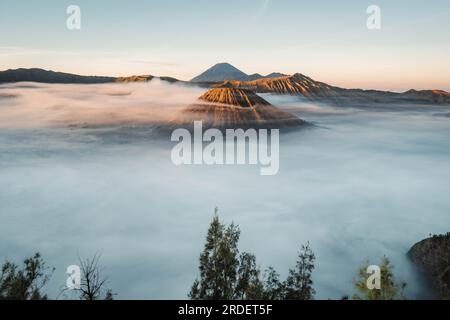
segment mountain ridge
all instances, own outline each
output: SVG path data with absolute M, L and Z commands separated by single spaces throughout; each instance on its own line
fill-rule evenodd
M 246 80 L 236 80 L 228 79 L 217 82 L 194 82 L 184 81 L 171 77 L 157 77 L 149 75 L 122 77 L 87 76 L 34 68 L 29 69 L 22 68 L 0 71 L 0 83 L 29 82 L 73 84 L 88 84 L 142 82 L 148 82 L 156 78 L 171 83 L 179 83 L 209 88 L 232 87 L 242 89 L 251 90 L 257 93 L 265 93 L 301 96 L 311 100 L 324 100 L 336 102 L 348 102 L 401 103 L 450 104 L 450 93 L 443 90 L 416 90 L 412 89 L 401 93 L 377 90 L 347 89 L 334 86 L 318 81 L 299 73 L 290 76 L 279 73 L 274 73 L 264 76 L 260 74 L 246 75 Z
M 214 86 L 216 87 L 231 87 L 249 90 L 259 93 L 268 93 L 282 95 L 292 95 L 301 96 L 313 100 L 331 100 L 336 102 L 350 100 L 357 102 L 361 101 L 370 102 L 400 102 L 409 101 L 439 104 L 450 104 L 450 93 L 442 90 L 416 90 L 412 89 L 401 93 L 377 90 L 349 89 L 342 88 L 326 84 L 322 82 L 316 81 L 309 77 L 299 73 L 289 76 L 285 76 L 273 78 L 263 78 L 251 81 L 247 81 L 227 80 Z
M 29 69 L 23 68 L 17 69 L 10 69 L 0 72 L 0 83 L 29 82 L 51 83 L 72 84 L 83 84 L 106 83 L 112 82 L 116 79 L 115 77 L 95 76 L 86 76 L 61 72 L 57 72 L 50 70 L 46 70 L 38 68 L 31 68 Z

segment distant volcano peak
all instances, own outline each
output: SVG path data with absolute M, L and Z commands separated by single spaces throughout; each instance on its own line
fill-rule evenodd
M 248 76 L 245 73 L 228 63 L 222 62 L 224 63 L 219 63 L 210 68 L 198 76 L 191 80 L 191 82 L 218 82 L 226 80 L 238 80 L 242 81 L 247 79 Z
M 191 80 L 191 82 L 196 83 L 219 83 L 227 80 L 232 81 L 254 81 L 259 79 L 270 78 L 275 78 L 286 77 L 287 75 L 277 72 L 273 72 L 265 76 L 258 73 L 248 75 L 227 62 L 223 62 L 215 65 L 204 72 L 198 76 Z

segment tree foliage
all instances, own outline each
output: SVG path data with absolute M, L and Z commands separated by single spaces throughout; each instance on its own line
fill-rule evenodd
M 193 286 L 189 295 L 190 299 L 215 300 L 225 300 L 242 299 L 259 298 L 261 288 L 261 284 L 259 278 L 259 271 L 256 266 L 256 260 L 253 255 L 246 253 L 239 254 L 238 243 L 240 235 L 239 229 L 233 224 L 226 226 L 221 223 L 216 214 L 209 228 L 204 249 L 200 256 L 200 279 L 195 281 Z
M 2 265 L 0 277 L 0 300 L 44 300 L 48 298 L 42 291 L 45 286 L 48 282 L 54 270 L 47 267 L 39 252 L 32 257 L 25 259 L 23 267 L 21 269 L 17 264 L 7 261 Z
M 313 286 L 312 273 L 315 267 L 314 263 L 315 261 L 315 256 L 309 244 L 302 246 L 300 253 L 299 251 L 298 260 L 295 269 L 291 269 L 289 272 L 289 275 L 285 283 L 285 300 L 314 300 L 315 291 L 312 286 Z
M 297 265 L 294 269 L 290 270 L 288 278 L 283 282 L 279 280 L 279 275 L 273 268 L 269 268 L 262 277 L 254 255 L 246 252 L 240 253 L 238 246 L 240 231 L 236 225 L 232 224 L 228 226 L 221 223 L 217 211 L 209 228 L 204 249 L 200 256 L 199 277 L 194 283 L 189 294 L 190 298 L 196 300 L 256 300 L 260 299 L 273 300 L 295 299 L 306 300 L 313 299 L 315 292 L 313 288 L 312 273 L 314 269 L 314 263 L 315 257 L 309 245 L 303 246 L 299 254 Z
M 358 278 L 355 283 L 355 287 L 357 292 L 353 297 L 354 300 L 404 300 L 404 290 L 406 287 L 406 283 L 397 283 L 393 270 L 394 269 L 388 257 L 384 256 L 381 260 L 380 266 L 381 276 L 381 282 L 380 280 L 381 287 L 379 290 L 375 289 L 372 290 L 368 289 L 367 282 L 368 277 L 367 270 L 369 266 L 368 262 L 358 270 Z

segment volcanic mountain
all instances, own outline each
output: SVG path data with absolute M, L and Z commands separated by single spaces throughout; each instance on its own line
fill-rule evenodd
M 202 121 L 204 126 L 222 129 L 243 128 L 275 128 L 273 129 L 308 125 L 305 121 L 289 113 L 283 111 L 273 106 L 267 101 L 250 90 L 233 88 L 215 88 L 210 90 L 200 97 L 198 102 L 188 107 L 183 113 L 182 118 L 183 125 L 192 126 L 194 121 Z
M 251 90 L 258 93 L 268 93 L 284 95 L 296 95 L 305 97 L 312 100 L 324 100 L 336 102 L 349 102 L 390 103 L 403 103 L 450 104 L 450 93 L 440 90 L 421 90 L 423 91 L 411 90 L 401 93 L 374 90 L 346 89 L 329 85 L 325 83 L 316 81 L 304 75 L 298 73 L 291 76 L 286 76 L 271 78 L 263 78 L 251 81 L 243 81 L 229 80 L 216 85 L 217 88 L 224 87 L 230 87 Z
M 243 72 L 228 63 L 218 63 L 204 72 L 198 76 L 192 79 L 191 82 L 218 82 L 226 80 L 236 80 L 245 81 L 248 76 Z
M 279 73 L 275 72 L 268 75 L 264 76 L 258 73 L 248 75 L 235 67 L 228 63 L 219 63 L 210 68 L 198 76 L 191 80 L 191 82 L 196 83 L 219 83 L 227 80 L 248 81 L 252 81 L 263 78 L 271 78 L 280 77 L 286 75 Z
M 324 83 L 317 82 L 308 77 L 298 73 L 292 76 L 286 76 L 271 78 L 263 78 L 252 81 L 236 81 L 234 80 L 226 81 L 216 86 L 217 87 L 228 87 L 241 88 L 260 93 L 267 93 L 291 95 L 298 95 L 320 97 L 331 96 L 335 95 L 334 88 Z
M 217 89 L 210 90 L 200 97 L 199 100 L 225 105 L 241 107 L 245 108 L 249 108 L 253 107 L 257 105 L 269 105 L 271 104 L 253 92 L 245 89 L 227 88 L 215 88 Z

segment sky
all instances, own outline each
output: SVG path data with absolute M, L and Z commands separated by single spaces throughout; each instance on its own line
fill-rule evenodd
M 35 67 L 79 74 L 121 76 L 144 74 L 175 77 L 187 81 L 218 62 L 229 62 L 245 72 L 267 74 L 273 72 L 293 73 L 300 72 L 317 80 L 344 87 L 398 90 L 417 89 L 450 89 L 450 2 L 446 0 L 412 1 L 402 0 L 391 1 L 387 0 L 306 1 L 292 0 L 198 0 L 194 1 L 176 0 L 155 1 L 143 0 L 116 1 L 112 0 L 45 0 L 39 1 L 17 0 L 1 0 L 0 5 L 0 70 Z M 68 5 L 78 5 L 81 10 L 81 30 L 69 30 L 66 26 Z M 369 5 L 378 5 L 381 9 L 381 30 L 368 30 L 366 23 L 369 16 L 366 11 Z

